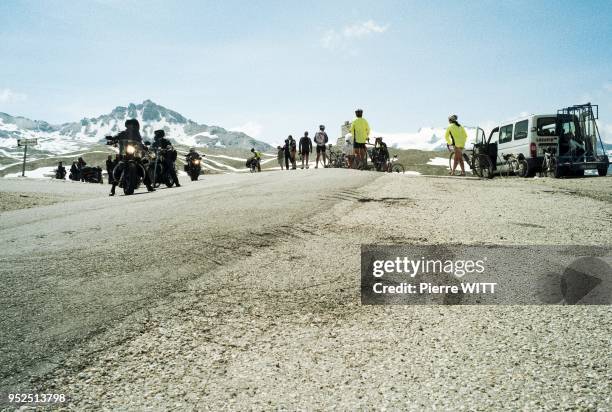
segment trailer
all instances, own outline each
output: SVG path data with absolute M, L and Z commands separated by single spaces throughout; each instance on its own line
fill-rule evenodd
M 598 119 L 598 105 L 587 104 L 576 105 L 558 110 L 557 117 L 557 125 L 559 138 L 557 143 L 556 166 L 555 176 L 574 175 L 584 175 L 585 170 L 597 170 L 599 176 L 606 176 L 609 166 L 609 159 L 606 153 L 599 131 L 596 120 Z

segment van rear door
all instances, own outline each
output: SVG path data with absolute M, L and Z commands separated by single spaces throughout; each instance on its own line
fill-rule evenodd
M 535 123 L 536 135 L 534 141 L 537 146 L 537 156 L 544 156 L 544 151 L 550 147 L 557 147 L 558 141 L 557 124 L 558 126 L 557 117 L 555 116 L 545 116 L 536 118 Z

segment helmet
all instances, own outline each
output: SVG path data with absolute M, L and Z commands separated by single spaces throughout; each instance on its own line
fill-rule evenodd
M 355 110 L 355 114 L 359 117 L 361 117 L 362 113 L 363 115 L 363 110 L 359 108 Z
M 189 150 L 189 152 L 193 153 L 194 151 L 195 153 L 195 148 L 193 147 L 192 146 Z
M 324 125 L 320 125 L 319 128 L 319 129 L 323 131 L 324 129 L 325 131 L 325 126 Z
M 304 134 L 304 136 L 308 136 L 308 131 L 305 131 Z
M 377 137 L 376 136 L 375 141 L 381 141 L 382 143 L 383 138 L 381 137 Z
M 451 122 L 456 122 L 458 119 L 457 115 L 453 114 L 448 117 L 448 120 Z
M 140 125 L 137 119 L 127 119 L 124 124 L 126 128 L 129 126 L 131 126 L 137 129 L 138 130 Z
M 253 148 L 251 148 L 251 152 L 254 152 L 256 150 Z
M 154 133 L 155 138 L 161 138 L 165 136 L 165 131 L 160 129 L 161 130 L 155 130 Z

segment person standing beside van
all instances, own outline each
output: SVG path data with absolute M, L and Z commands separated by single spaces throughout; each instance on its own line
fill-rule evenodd
M 452 168 L 448 175 L 454 175 L 458 163 L 461 169 L 461 176 L 465 176 L 465 172 L 463 156 L 463 151 L 467 138 L 467 134 L 463 126 L 459 124 L 457 115 L 454 114 L 448 117 L 449 124 L 445 134 L 445 139 L 447 143 L 447 148 L 451 151 L 450 146 L 453 146 L 454 154 L 454 162 Z
M 356 119 L 352 122 L 350 130 L 353 140 L 353 145 L 355 156 L 355 160 L 359 159 L 359 166 L 362 167 L 365 163 L 367 153 L 366 150 L 366 143 L 369 139 L 370 129 L 368 122 L 363 116 L 363 109 L 358 109 L 355 111 Z

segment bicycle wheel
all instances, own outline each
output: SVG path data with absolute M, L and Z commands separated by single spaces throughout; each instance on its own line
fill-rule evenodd
M 477 162 L 477 172 L 479 176 L 483 178 L 490 179 L 493 177 L 492 165 L 488 156 L 483 154 L 479 154 Z
M 557 178 L 561 178 L 563 175 L 562 170 L 558 163 L 557 159 L 553 156 L 550 160 L 550 173 L 552 177 Z
M 337 155 L 335 154 L 336 153 L 330 152 L 327 160 L 328 160 L 327 164 L 324 166 L 327 168 L 333 167 L 337 162 Z
M 391 172 L 398 173 L 405 173 L 405 169 L 403 165 L 400 163 L 394 163 L 391 169 Z
M 518 161 L 518 166 L 517 175 L 520 177 L 524 177 L 522 178 L 528 177 L 529 171 L 529 167 L 527 161 L 524 159 L 522 159 Z

